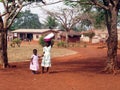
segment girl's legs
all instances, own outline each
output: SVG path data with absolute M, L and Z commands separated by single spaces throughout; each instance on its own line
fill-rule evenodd
M 40 73 L 44 73 L 44 71 L 45 67 L 42 67 L 42 72 Z M 49 67 L 47 67 L 46 70 L 47 73 L 49 73 Z
M 42 73 L 44 73 L 44 67 L 42 67 Z
M 49 74 L 49 67 L 47 67 L 47 71 Z
M 32 70 L 32 73 L 35 74 L 36 74 L 36 71 Z

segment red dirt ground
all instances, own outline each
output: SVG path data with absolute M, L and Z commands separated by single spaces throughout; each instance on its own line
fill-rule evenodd
M 120 90 L 120 74 L 115 75 L 102 73 L 100 71 L 104 68 L 106 59 L 107 58 L 106 55 L 107 49 L 97 49 L 97 47 L 89 46 L 86 48 L 69 48 L 76 51 L 78 52 L 78 53 L 74 55 L 66 56 L 62 57 L 52 58 L 52 66 L 49 74 L 45 73 L 44 74 L 38 73 L 40 74 L 33 75 L 29 69 L 29 62 L 13 63 L 10 64 L 12 65 L 16 65 L 16 67 L 14 68 L 1 69 L 0 72 L 0 90 Z M 120 57 L 120 52 L 118 49 L 118 60 Z

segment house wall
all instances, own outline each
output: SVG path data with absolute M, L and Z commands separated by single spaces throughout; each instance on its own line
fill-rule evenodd
M 120 33 L 118 33 L 118 39 L 120 42 Z
M 108 37 L 108 31 L 106 30 L 94 30 L 95 34 L 95 35 L 92 39 L 92 43 L 98 43 L 102 42 L 105 43 Z M 81 41 L 85 42 L 89 42 L 89 37 L 85 36 L 82 34 L 80 40 Z M 118 41 L 120 41 L 120 28 L 118 31 Z
M 67 37 L 69 38 L 68 41 L 69 42 L 79 42 L 80 41 L 80 37 L 78 36 L 74 36 L 76 37 Z M 63 36 L 61 36 L 60 40 L 65 41 L 67 39 Z
M 69 37 L 69 42 L 79 42 L 80 41 L 80 37 L 79 36 L 75 36 L 73 37 Z
M 57 35 L 60 30 L 56 29 L 51 30 L 49 29 L 20 29 L 12 31 L 12 35 L 13 33 L 12 37 L 15 38 L 19 38 L 23 40 L 28 40 L 31 39 L 29 40 L 33 39 L 32 40 L 38 41 L 41 36 L 45 36 L 52 32 L 53 33 L 55 34 L 55 37 L 54 37 L 57 41 Z M 14 34 L 15 34 L 15 35 L 14 36 Z M 9 37 L 8 38 L 9 40 Z M 28 39 L 28 38 L 29 38 L 30 39 Z
M 48 35 L 48 34 L 52 32 L 47 32 L 45 33 L 37 34 L 33 34 L 33 40 L 38 41 L 40 37 Z M 56 33 L 54 33 L 55 35 L 56 37 Z
M 101 39 L 101 37 L 96 35 L 92 38 L 92 43 L 99 43 Z
M 106 31 L 99 30 L 95 30 L 95 32 L 94 30 L 95 36 L 92 38 L 91 43 L 96 43 L 105 42 L 108 36 L 108 32 Z M 88 36 L 86 36 L 82 35 L 81 40 L 81 41 L 86 42 L 90 42 L 90 40 Z
M 33 40 L 38 41 L 39 39 L 42 35 L 43 34 L 33 34 Z
M 85 36 L 84 36 L 80 38 L 80 41 L 86 42 L 90 42 L 90 41 L 89 37 Z

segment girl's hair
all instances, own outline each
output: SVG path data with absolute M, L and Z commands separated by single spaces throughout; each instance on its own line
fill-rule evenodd
M 36 56 L 37 52 L 37 49 L 33 49 L 33 52 Z

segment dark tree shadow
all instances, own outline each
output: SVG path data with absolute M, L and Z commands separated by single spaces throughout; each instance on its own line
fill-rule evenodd
M 76 59 L 64 62 L 60 61 L 62 62 L 54 62 L 53 65 L 54 63 L 53 67 L 54 65 L 53 69 L 54 68 L 52 72 L 50 73 L 55 73 L 66 72 L 75 73 L 86 72 L 90 72 L 95 73 L 104 74 L 104 72 L 102 72 L 105 67 L 106 63 L 107 57 L 98 57 L 100 56 L 96 57 L 83 59 Z M 118 58 L 120 58 L 120 55 L 118 55 Z M 119 60 L 118 62 L 120 63 Z

